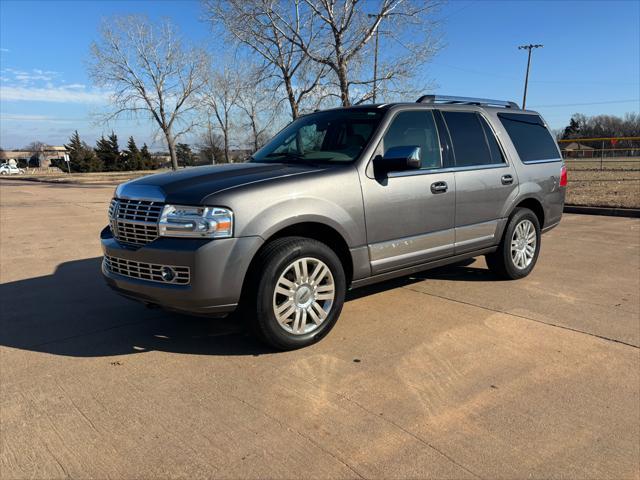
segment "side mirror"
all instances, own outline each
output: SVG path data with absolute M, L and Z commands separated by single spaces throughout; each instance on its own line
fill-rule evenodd
M 415 146 L 397 146 L 389 149 L 383 156 L 379 156 L 374 159 L 374 166 L 377 171 L 385 173 L 395 171 L 402 171 L 412 169 L 419 169 L 421 166 L 421 147 Z

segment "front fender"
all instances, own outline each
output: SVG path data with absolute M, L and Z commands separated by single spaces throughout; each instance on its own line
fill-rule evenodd
M 363 225 L 354 218 L 346 209 L 334 202 L 318 197 L 298 197 L 294 200 L 281 200 L 270 205 L 249 221 L 238 235 L 243 236 L 260 236 L 266 240 L 284 228 L 297 224 L 311 222 L 323 224 L 336 230 L 343 238 L 349 247 L 361 246 L 366 242 L 363 236 Z M 292 215 L 292 204 L 297 214 Z
M 215 200 L 218 204 L 227 206 L 234 211 L 235 225 L 234 236 L 259 236 L 266 240 L 282 229 L 292 225 L 308 222 L 320 223 L 332 228 L 340 234 L 350 248 L 366 245 L 366 231 L 361 190 L 356 170 L 352 168 L 339 168 L 291 178 L 284 178 L 260 184 L 251 185 L 216 196 Z

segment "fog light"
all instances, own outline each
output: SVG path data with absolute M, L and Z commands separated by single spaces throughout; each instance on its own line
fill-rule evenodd
M 176 274 L 174 270 L 170 267 L 164 266 L 161 270 L 161 276 L 164 281 L 170 282 L 174 280 L 176 276 Z

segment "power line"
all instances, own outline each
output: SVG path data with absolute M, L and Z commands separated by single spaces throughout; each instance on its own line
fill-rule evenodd
M 560 104 L 542 105 L 536 105 L 532 108 L 549 108 L 560 107 L 581 106 L 600 105 L 611 104 L 615 104 L 636 102 L 640 102 L 640 99 L 630 99 L 628 100 L 615 100 L 595 102 L 581 103 Z
M 549 80 L 529 80 L 529 83 L 536 84 L 572 84 L 570 85 L 583 84 L 622 85 L 637 85 L 637 82 L 628 82 L 597 80 L 581 80 L 569 79 L 563 80 L 551 79 Z M 430 64 L 473 74 L 509 80 L 517 80 L 518 77 L 509 75 L 499 74 L 493 72 L 467 68 L 431 60 Z
M 472 0 L 467 4 L 448 14 L 436 20 L 441 21 L 443 21 L 448 19 L 458 14 L 464 10 L 477 3 L 480 0 Z

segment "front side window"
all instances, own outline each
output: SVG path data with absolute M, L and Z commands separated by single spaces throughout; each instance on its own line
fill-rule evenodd
M 516 149 L 521 160 L 525 162 L 552 160 L 559 160 L 561 157 L 555 142 L 539 115 L 528 114 L 498 113 L 498 116 L 510 137 Z
M 491 165 L 504 162 L 503 158 L 492 131 L 483 119 L 474 112 L 462 112 L 444 111 L 443 114 L 452 140 L 456 167 L 480 166 Z
M 351 163 L 359 156 L 371 138 L 384 113 L 378 109 L 343 109 L 316 113 L 304 116 L 291 123 L 278 134 L 266 145 L 252 156 L 251 162 L 264 163 L 316 163 L 320 162 L 333 163 Z
M 391 147 L 406 146 L 413 146 L 420 147 L 421 151 L 421 168 L 426 169 L 441 168 L 441 156 L 438 135 L 432 111 L 421 110 L 401 112 L 394 118 L 389 128 L 383 138 L 383 150 L 385 154 Z

